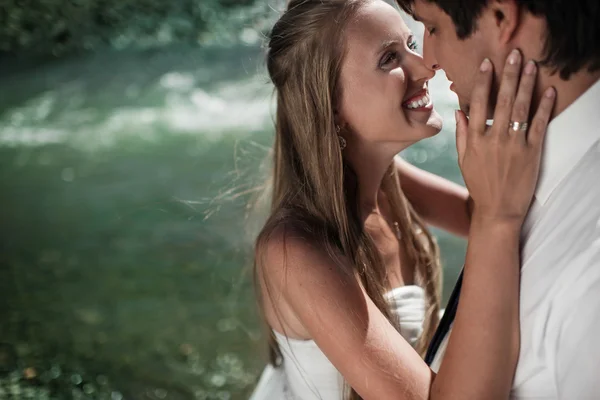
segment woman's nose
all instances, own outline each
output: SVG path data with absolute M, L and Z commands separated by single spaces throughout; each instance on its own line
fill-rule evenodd
M 412 81 L 419 81 L 424 80 L 426 81 L 431 79 L 435 76 L 436 72 L 439 67 L 435 65 L 428 64 L 423 57 L 417 54 L 412 55 L 411 69 L 410 73 Z
M 423 38 L 423 59 L 426 64 L 430 68 L 435 71 L 441 69 L 440 65 L 437 60 L 434 53 L 433 49 L 429 41 L 430 39 L 426 33 Z

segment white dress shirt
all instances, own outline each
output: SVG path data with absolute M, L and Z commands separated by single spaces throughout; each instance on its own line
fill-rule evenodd
M 571 105 L 551 122 L 548 129 L 542 161 L 541 172 L 533 204 L 522 231 L 520 311 L 521 335 L 520 355 L 511 395 L 511 399 L 552 399 L 577 400 L 600 399 L 600 81 L 598 81 Z M 435 357 L 432 367 L 437 372 L 447 344 L 447 336 Z

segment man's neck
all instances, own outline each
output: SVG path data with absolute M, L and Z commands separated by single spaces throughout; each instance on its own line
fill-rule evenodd
M 554 87 L 557 92 L 557 96 L 555 106 L 551 118 L 553 119 L 564 111 L 592 86 L 600 79 L 600 71 L 588 72 L 587 66 L 583 67 L 576 73 L 571 75 L 568 80 L 562 80 L 558 72 L 553 73 L 552 69 L 540 65 L 536 90 L 531 109 L 534 113 L 537 108 L 545 90 L 550 87 Z M 513 47 L 521 49 L 525 60 L 541 60 L 547 57 L 547 53 L 544 44 L 547 35 L 546 32 L 547 27 L 544 19 L 527 12 L 523 13 L 519 33 L 516 35 Z M 531 40 L 531 38 L 539 38 L 539 40 Z
M 536 92 L 535 103 L 536 107 L 531 109 L 536 110 L 540 100 L 544 92 L 548 87 L 552 86 L 556 89 L 557 93 L 556 103 L 551 118 L 553 119 L 564 111 L 600 79 L 600 71 L 590 73 L 585 69 L 571 76 L 569 80 L 562 80 L 558 73 L 553 74 L 546 68 L 542 67 L 540 71 Z

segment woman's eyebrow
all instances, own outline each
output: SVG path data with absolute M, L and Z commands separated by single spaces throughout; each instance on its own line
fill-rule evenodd
M 389 48 L 400 43 L 398 40 L 394 39 L 389 39 L 391 40 L 387 40 L 383 41 L 377 52 L 377 54 L 380 54 Z

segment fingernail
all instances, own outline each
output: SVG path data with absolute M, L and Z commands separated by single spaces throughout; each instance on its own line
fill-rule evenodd
M 491 66 L 491 61 L 488 59 L 490 58 L 485 58 L 482 63 L 480 69 L 482 72 L 486 72 L 486 71 L 490 70 Z
M 455 119 L 457 124 L 458 124 L 459 118 L 459 111 L 457 110 L 455 110 Z
M 552 88 L 547 89 L 545 93 L 545 97 L 550 98 L 550 99 L 554 97 L 556 93 L 554 88 L 550 87 Z
M 514 65 L 519 61 L 520 57 L 520 52 L 516 49 L 514 50 L 513 50 L 509 56 L 508 61 L 510 65 Z
M 535 72 L 536 68 L 536 65 L 534 61 L 529 61 L 526 66 L 525 68 L 525 72 L 527 75 L 531 75 Z

